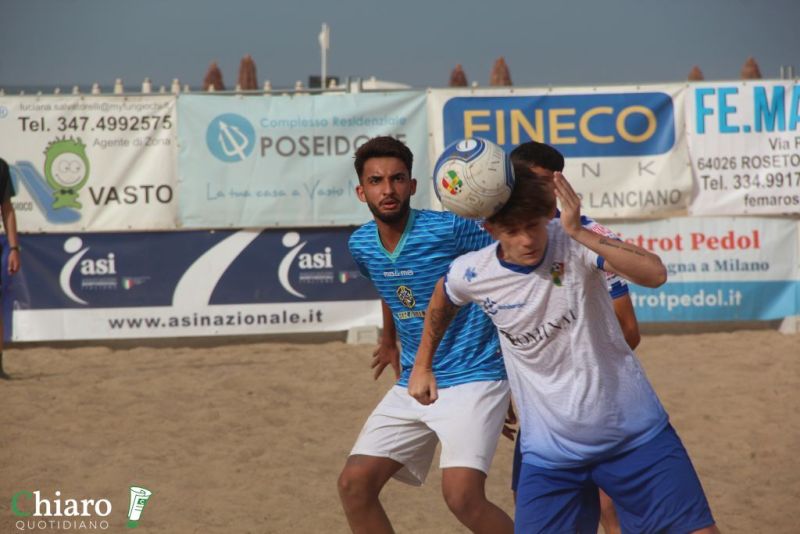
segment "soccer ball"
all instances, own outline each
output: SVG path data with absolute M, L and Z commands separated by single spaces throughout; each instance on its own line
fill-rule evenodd
M 485 219 L 497 213 L 509 198 L 514 184 L 514 174 L 510 159 L 502 148 L 493 142 L 478 138 L 458 140 L 448 146 L 439 157 L 436 163 L 433 176 L 435 192 L 444 208 L 462 217 L 473 219 Z

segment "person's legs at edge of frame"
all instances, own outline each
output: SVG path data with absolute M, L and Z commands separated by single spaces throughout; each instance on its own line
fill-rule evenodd
M 2 289 L 0 286 L 0 379 L 7 380 L 11 378 L 5 371 L 3 366 L 4 334 L 5 330 L 4 329 L 3 317 L 2 302 L 3 297 L 2 293 Z
M 595 465 L 592 470 L 592 479 L 605 489 L 609 496 L 618 506 L 617 510 L 622 532 L 655 532 L 709 534 L 719 534 L 702 487 L 688 455 L 673 427 L 669 425 L 650 441 L 632 450 Z
M 356 441 L 338 480 L 339 495 L 352 532 L 369 534 L 394 532 L 389 519 L 379 500 L 380 492 L 389 479 L 393 477 L 412 486 L 421 486 L 430 468 L 438 441 L 434 432 L 421 421 L 422 406 L 409 396 L 404 387 L 394 386 L 387 393 L 367 419 Z
M 504 423 L 510 397 L 507 380 L 473 382 L 439 390 L 439 399 L 433 404 L 437 409 L 426 414 L 424 420 L 436 433 L 441 443 L 442 491 L 448 507 L 461 523 L 475 533 L 498 534 L 513 532 L 513 521 L 506 512 L 487 499 L 485 492 L 485 483 Z

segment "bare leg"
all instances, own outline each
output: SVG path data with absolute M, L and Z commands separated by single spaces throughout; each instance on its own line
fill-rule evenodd
M 614 505 L 610 497 L 600 488 L 599 492 L 601 513 L 600 517 L 600 521 L 605 534 L 621 534 L 621 529 Z
M 717 525 L 713 525 L 709 527 L 694 531 L 692 534 L 720 534 L 720 530 L 715 526 Z
M 379 500 L 379 494 L 385 484 L 403 465 L 389 458 L 360 455 L 354 455 L 349 457 L 338 479 L 338 489 L 340 497 L 350 528 L 354 534 L 373 534 L 394 533 L 392 526 Z
M 3 356 L 4 340 L 3 342 L 4 328 L 2 315 L 2 311 L 0 308 L 0 379 L 10 379 L 11 377 L 4 371 L 3 366 Z
M 442 486 L 444 497 L 448 506 L 461 523 L 475 533 L 498 534 L 506 533 L 511 534 L 514 530 L 513 521 L 505 512 L 494 504 L 487 500 L 485 493 L 485 484 L 486 474 L 476 469 L 457 467 L 443 469 Z

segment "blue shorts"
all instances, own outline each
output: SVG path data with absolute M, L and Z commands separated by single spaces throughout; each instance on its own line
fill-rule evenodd
M 537 533 L 585 532 L 595 514 L 599 514 L 597 487 L 602 488 L 614 501 L 622 531 L 636 533 L 683 534 L 714 525 L 714 521 L 700 482 L 683 445 L 672 427 L 668 426 L 650 441 L 633 450 L 594 464 L 579 468 L 555 470 L 541 468 L 526 463 L 522 464 L 519 478 L 515 519 L 515 532 L 528 534 Z
M 516 492 L 519 484 L 520 473 L 522 464 L 521 441 L 520 436 L 522 431 L 518 429 L 516 437 L 513 457 L 512 472 L 512 479 L 511 488 L 513 492 Z

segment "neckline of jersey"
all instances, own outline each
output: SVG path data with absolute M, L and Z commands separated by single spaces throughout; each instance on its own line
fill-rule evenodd
M 416 218 L 416 210 L 411 208 L 407 222 L 402 235 L 394 251 L 390 253 L 384 246 L 380 238 L 379 231 L 376 224 L 375 238 L 379 248 L 388 258 L 390 260 L 394 262 L 400 254 L 401 254 Z

